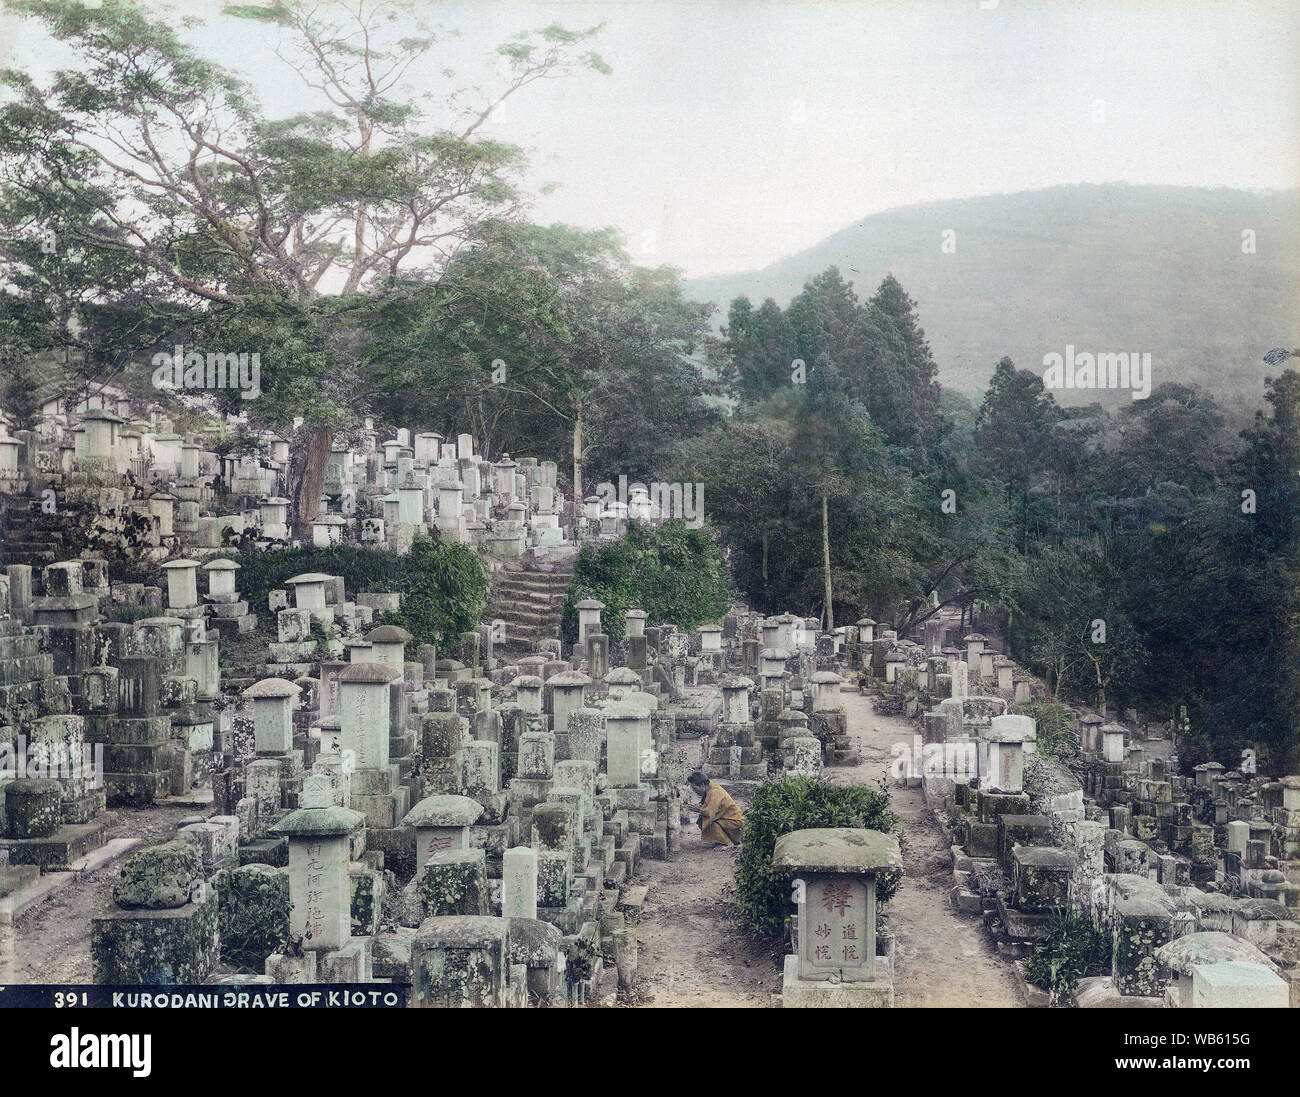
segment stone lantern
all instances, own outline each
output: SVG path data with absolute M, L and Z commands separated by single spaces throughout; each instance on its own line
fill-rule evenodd
M 293 749 L 293 728 L 292 709 L 293 701 L 302 692 L 298 686 L 284 679 L 272 677 L 258 682 L 244 690 L 242 696 L 251 701 L 253 706 L 255 744 L 258 756 L 286 754 Z
M 295 608 L 316 613 L 325 613 L 327 608 L 325 590 L 325 583 L 331 577 L 321 573 L 305 573 L 285 580 L 285 585 L 294 588 Z
M 392 672 L 392 678 L 400 678 L 404 676 L 405 646 L 413 637 L 407 630 L 393 625 L 382 625 L 370 631 L 365 637 L 372 647 L 370 658 L 373 662 L 388 667 Z
M 588 597 L 579 601 L 577 605 L 579 621 L 579 628 L 578 643 L 585 645 L 588 632 L 601 632 L 601 613 L 605 604 L 594 598 Z
M 819 828 L 792 832 L 777 839 L 772 867 L 791 876 L 798 905 L 797 952 L 786 958 L 782 991 L 783 1007 L 818 1006 L 892 1006 L 892 974 L 887 961 L 876 960 L 876 876 L 902 867 L 901 854 L 896 836 L 861 828 Z
M 416 837 L 416 879 L 420 878 L 430 857 L 436 853 L 452 850 L 466 850 L 470 849 L 469 828 L 475 824 L 483 813 L 483 806 L 476 800 L 460 795 L 435 794 L 424 798 L 409 811 L 403 820 L 403 825 L 414 828 Z

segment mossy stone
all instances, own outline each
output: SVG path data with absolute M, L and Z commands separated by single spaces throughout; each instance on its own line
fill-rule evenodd
M 201 859 L 197 848 L 181 839 L 140 850 L 127 859 L 113 893 L 116 903 L 123 908 L 172 909 L 183 907 L 190 898 L 196 883 L 203 880 Z
M 488 910 L 488 891 L 485 855 L 483 849 L 442 851 L 431 856 L 417 886 L 417 891 L 426 917 L 460 915 L 486 915 Z

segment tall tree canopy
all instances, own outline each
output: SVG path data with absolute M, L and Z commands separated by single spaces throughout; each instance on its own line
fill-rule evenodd
M 423 414 L 429 426 L 468 426 L 481 446 L 544 457 L 569 456 L 575 490 L 581 494 L 587 465 L 599 475 L 640 477 L 655 471 L 685 436 L 697 432 L 714 414 L 703 398 L 710 391 L 699 366 L 710 341 L 707 307 L 685 299 L 678 271 L 633 267 L 612 230 L 588 231 L 557 225 L 546 227 L 493 222 L 485 225 L 436 282 L 396 285 L 378 301 L 365 356 L 377 408 L 415 425 Z
M 406 274 L 435 275 L 486 218 L 515 217 L 521 208 L 521 150 L 479 132 L 496 104 L 540 79 L 608 67 L 587 45 L 598 28 L 577 32 L 555 25 L 517 36 L 497 49 L 508 74 L 503 87 L 486 97 L 449 85 L 440 90 L 436 115 L 419 109 L 408 85 L 413 64 L 438 48 L 434 31 L 402 36 L 394 16 L 403 6 L 376 0 L 338 7 L 292 2 L 228 7 L 227 15 L 261 21 L 279 30 L 279 54 L 319 97 L 320 109 L 288 118 L 268 119 L 246 84 L 202 56 L 177 29 L 127 0 L 90 7 L 74 0 L 9 0 L 10 8 L 37 20 L 76 54 L 77 63 L 40 85 L 27 73 L 7 69 L 0 77 L 13 98 L 0 109 L 0 170 L 7 237 L 54 229 L 59 257 L 95 255 L 125 265 L 122 279 L 104 279 L 95 304 L 190 309 L 189 338 L 221 351 L 257 350 L 262 356 L 264 396 L 246 411 L 263 422 L 279 424 L 302 414 L 309 428 L 297 501 L 300 524 L 314 515 L 332 430 L 359 410 L 346 396 L 356 372 L 355 341 L 324 294 L 352 297 Z M 26 256 L 7 250 L 0 257 L 6 276 L 32 276 Z M 247 314 L 261 343 L 254 347 L 228 345 Z

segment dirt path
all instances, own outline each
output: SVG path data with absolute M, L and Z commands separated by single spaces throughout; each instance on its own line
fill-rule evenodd
M 97 891 L 105 882 L 115 880 L 121 874 L 122 860 L 118 859 L 92 871 L 72 874 L 74 878 L 17 920 L 14 926 L 13 981 L 19 983 L 91 983 L 90 920 Z M 166 840 L 174 834 L 177 821 L 196 812 L 193 807 L 163 806 L 149 809 L 115 809 L 105 839 L 124 837 L 142 839 L 145 843 Z
M 650 887 L 639 931 L 639 968 L 636 989 L 622 1000 L 629 1005 L 654 1006 L 764 1007 L 773 1005 L 781 989 L 781 944 L 752 938 L 738 923 L 732 903 L 735 852 L 701 848 L 696 829 L 683 827 L 683 849 L 672 862 L 644 861 L 638 879 Z M 927 811 L 921 790 L 896 787 L 889 784 L 894 809 L 904 823 L 901 839 L 905 877 L 889 908 L 889 924 L 896 937 L 895 1006 L 1022 1007 L 1014 977 L 993 951 L 977 918 L 958 913 L 950 903 L 949 837 Z M 877 784 L 888 772 L 893 743 L 911 744 L 913 727 L 906 719 L 877 716 L 868 697 L 844 692 L 849 731 L 862 761 L 856 766 L 827 769 L 827 778 L 838 784 Z
M 643 861 L 637 879 L 650 887 L 639 929 L 639 968 L 636 986 L 622 1003 L 650 1007 L 771 1007 L 780 991 L 782 945 L 748 935 L 738 922 L 732 902 L 736 850 L 703 848 L 694 825 L 683 825 L 683 846 L 672 861 Z M 976 917 L 958 914 L 949 903 L 948 836 L 927 813 L 921 791 L 891 786 L 894 809 L 903 821 L 904 882 L 889 906 L 889 924 L 896 937 L 896 1006 L 1022 1006 L 1013 976 L 989 946 Z M 97 888 L 120 873 L 120 861 L 78 876 L 15 924 L 14 982 L 90 983 L 89 918 Z M 888 771 L 893 743 L 910 743 L 913 729 L 907 720 L 875 715 L 869 698 L 845 691 L 849 733 L 863 761 L 857 766 L 828 769 L 827 778 L 841 784 L 878 782 Z M 161 841 L 172 834 L 177 820 L 193 809 L 162 809 L 117 812 L 108 837 L 129 836 Z M 699 744 L 687 742 L 685 748 L 698 754 Z
M 956 912 L 947 895 L 951 886 L 950 837 L 927 810 L 921 789 L 902 788 L 889 781 L 893 809 L 905 825 L 900 841 L 904 865 L 904 880 L 888 907 L 888 922 L 897 939 L 895 962 L 895 1007 L 1020 1007 L 1024 1005 L 1010 967 L 995 954 L 977 917 Z M 848 717 L 848 728 L 862 759 L 860 766 L 827 769 L 828 778 L 838 784 L 862 783 L 875 784 L 888 773 L 894 744 L 911 745 L 914 728 L 909 720 L 875 714 L 870 698 L 846 691 L 842 694 Z
M 735 861 L 739 848 L 704 848 L 694 822 L 682 826 L 682 847 L 671 862 L 643 860 L 636 881 L 650 886 L 638 932 L 638 976 L 634 990 L 621 998 L 622 1004 L 655 1007 L 769 1007 L 780 990 L 780 946 L 750 937 L 739 924 L 733 904 Z M 684 742 L 680 745 L 698 759 L 699 743 Z

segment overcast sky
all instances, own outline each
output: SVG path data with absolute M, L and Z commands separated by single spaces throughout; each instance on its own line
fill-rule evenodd
M 511 100 L 503 119 L 487 131 L 531 150 L 531 182 L 560 184 L 535 202 L 535 219 L 621 228 L 637 261 L 673 264 L 696 276 L 754 268 L 795 252 L 876 211 L 913 203 L 1079 182 L 1127 182 L 1265 188 L 1292 188 L 1300 177 L 1300 3 L 1241 0 L 1090 0 L 1086 3 L 989 0 L 782 2 L 739 0 L 562 2 L 482 1 L 420 4 L 429 19 L 462 34 L 445 42 L 416 76 L 421 91 L 453 86 L 492 76 L 494 46 L 515 33 L 557 21 L 573 29 L 606 23 L 595 47 L 614 70 L 535 85 Z M 206 26 L 186 37 L 255 84 L 269 115 L 313 108 L 311 95 L 274 55 L 276 30 L 223 16 L 216 0 L 190 0 L 170 6 L 204 16 Z M 0 15 L 7 64 L 30 69 L 57 59 L 37 32 Z M 456 69 L 460 79 L 447 85 L 437 70 Z

